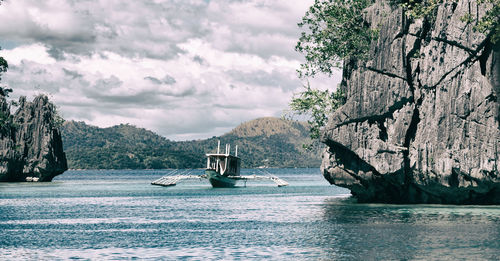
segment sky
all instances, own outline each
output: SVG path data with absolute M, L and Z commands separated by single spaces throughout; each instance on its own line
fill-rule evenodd
M 297 77 L 296 70 L 303 61 L 303 55 L 293 50 L 301 32 L 297 24 L 314 0 L 144 0 L 140 1 L 104 0 L 5 0 L 0 7 L 0 45 L 2 49 L 0 53 L 9 63 L 9 70 L 2 78 L 2 84 L 13 89 L 12 98 L 45 94 L 56 104 L 61 115 L 67 120 L 75 120 L 102 127 L 126 123 L 151 130 L 170 139 L 177 140 L 200 139 L 224 134 L 243 122 L 257 118 L 270 116 L 279 117 L 286 111 L 293 94 L 302 90 L 305 82 Z M 340 81 L 341 73 L 337 71 L 332 77 L 320 76 L 308 80 L 313 88 L 333 90 Z

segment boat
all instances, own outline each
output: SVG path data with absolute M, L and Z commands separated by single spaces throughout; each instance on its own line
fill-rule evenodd
M 192 179 L 207 179 L 214 188 L 228 188 L 235 187 L 237 181 L 241 180 L 245 181 L 254 180 L 270 180 L 276 183 L 280 187 L 286 186 L 289 184 L 282 179 L 272 175 L 268 172 L 267 175 L 245 175 L 247 176 L 240 175 L 241 165 L 241 160 L 238 156 L 238 146 L 235 146 L 235 154 L 232 156 L 230 152 L 231 146 L 227 143 L 224 154 L 220 152 L 220 141 L 218 141 L 216 153 L 210 153 L 206 154 L 207 160 L 206 168 L 203 175 L 180 174 L 178 170 L 171 171 L 168 175 L 162 177 L 152 182 L 151 185 L 168 186 L 174 186 L 180 181 Z M 258 170 L 262 173 L 266 174 L 263 170 Z
M 207 166 L 205 172 L 206 177 L 213 187 L 234 187 L 237 181 L 240 177 L 241 159 L 237 157 L 238 149 L 236 144 L 235 150 L 235 154 L 234 156 L 230 154 L 230 144 L 226 144 L 225 154 L 220 154 L 220 140 L 218 143 L 217 152 L 213 154 L 206 154 L 207 160 Z

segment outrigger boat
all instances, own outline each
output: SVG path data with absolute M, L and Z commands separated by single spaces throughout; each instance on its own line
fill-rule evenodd
M 206 154 L 207 158 L 207 167 L 205 171 L 206 178 L 209 180 L 213 187 L 234 187 L 237 181 L 240 177 L 240 171 L 241 159 L 237 157 L 238 152 L 238 148 L 236 144 L 235 151 L 235 155 L 230 155 L 230 145 L 226 144 L 225 154 L 220 154 L 220 140 L 218 143 L 217 153 L 213 154 Z
M 270 180 L 276 183 L 278 187 L 287 186 L 287 182 L 275 176 L 270 175 L 266 176 L 251 175 L 245 176 L 240 175 L 241 160 L 238 156 L 238 147 L 236 146 L 234 156 L 230 154 L 230 145 L 226 144 L 225 153 L 220 153 L 220 140 L 217 147 L 217 152 L 212 154 L 206 154 L 207 160 L 207 165 L 203 175 L 168 175 L 152 182 L 153 185 L 168 186 L 174 186 L 179 182 L 183 180 L 194 179 L 208 179 L 208 180 L 214 188 L 226 187 L 234 187 L 238 180 L 244 180 L 245 182 L 249 180 Z

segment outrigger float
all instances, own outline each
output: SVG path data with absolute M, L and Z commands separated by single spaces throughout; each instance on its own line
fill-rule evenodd
M 230 154 L 230 145 L 226 144 L 225 154 L 220 153 L 220 140 L 217 147 L 217 152 L 212 154 L 206 154 L 207 160 L 207 165 L 204 174 L 200 175 L 191 175 L 187 174 L 183 175 L 172 175 L 173 173 L 156 180 L 151 183 L 152 185 L 167 186 L 175 186 L 179 181 L 198 179 L 198 180 L 207 179 L 214 188 L 222 188 L 234 187 L 239 180 L 247 181 L 250 180 L 269 180 L 275 182 L 278 187 L 288 186 L 287 182 L 275 176 L 270 175 L 266 176 L 260 175 L 248 175 L 244 176 L 240 175 L 240 170 L 241 160 L 238 156 L 238 147 L 236 146 L 234 156 Z

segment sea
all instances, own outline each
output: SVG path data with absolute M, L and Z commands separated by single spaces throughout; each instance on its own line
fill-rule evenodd
M 244 169 L 241 174 L 275 175 L 290 183 L 286 188 L 265 181 L 241 182 L 237 188 L 212 188 L 207 181 L 193 180 L 182 182 L 172 187 L 152 186 L 150 182 L 162 176 L 172 174 L 172 170 L 70 170 L 47 183 L 0 183 L 0 260 L 500 260 L 500 206 L 407 205 L 357 204 L 347 189 L 331 185 L 322 177 L 319 169 Z M 202 170 L 182 170 L 175 173 L 201 174 Z

